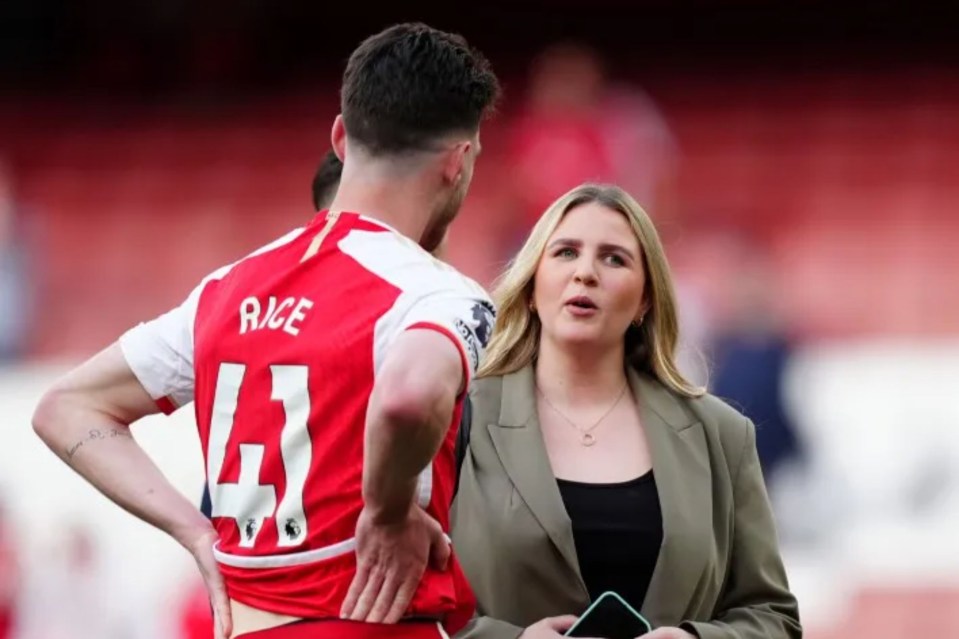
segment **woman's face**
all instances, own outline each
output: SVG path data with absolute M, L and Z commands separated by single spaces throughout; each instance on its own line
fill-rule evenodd
M 644 300 L 645 273 L 639 243 L 624 215 L 599 203 L 591 202 L 576 207 L 568 212 L 548 240 L 534 277 L 533 303 L 542 324 L 543 337 L 559 344 L 609 346 L 621 344 L 631 322 L 640 318 L 645 311 Z

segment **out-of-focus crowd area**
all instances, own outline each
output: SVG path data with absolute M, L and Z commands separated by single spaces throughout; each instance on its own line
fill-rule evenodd
M 777 517 L 784 557 L 809 638 L 959 636 L 959 120 L 958 50 L 939 5 L 896 9 L 860 3 L 810 3 L 786 9 L 747 2 L 518 2 L 464 7 L 338 8 L 214 2 L 200 9 L 183 2 L 148 2 L 137 8 L 106 0 L 76 5 L 14 0 L 0 9 L 0 79 L 14 89 L 0 96 L 0 400 L 4 424 L 0 454 L 0 639 L 103 639 L 204 637 L 207 612 L 188 555 L 81 484 L 33 436 L 28 421 L 40 392 L 68 366 L 106 345 L 125 329 L 178 303 L 203 275 L 312 218 L 310 180 L 329 143 L 340 72 L 350 50 L 364 36 L 398 19 L 421 19 L 460 32 L 489 55 L 506 88 L 498 115 L 486 125 L 474 186 L 449 240 L 447 260 L 489 286 L 548 203 L 582 180 L 612 181 L 628 189 L 653 217 L 666 245 L 680 300 L 683 367 L 693 378 L 744 410 L 759 425 L 757 443 Z M 137 437 L 183 492 L 198 500 L 203 479 L 199 447 L 188 410 L 136 426 Z

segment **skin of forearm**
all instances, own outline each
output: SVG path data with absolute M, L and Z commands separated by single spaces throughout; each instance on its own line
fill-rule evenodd
M 107 497 L 135 516 L 166 532 L 187 548 L 205 532 L 212 530 L 210 522 L 178 491 L 174 488 L 132 436 L 128 425 L 111 416 L 86 407 L 61 403 L 48 408 L 34 420 L 37 433 L 58 457 Z
M 373 414 L 367 429 L 363 489 L 364 501 L 367 507 L 373 510 L 376 519 L 388 523 L 402 519 L 410 509 L 415 496 L 418 476 L 435 456 L 447 432 L 453 409 L 453 398 L 440 397 L 434 401 L 426 419 L 405 418 L 391 415 L 384 411 Z

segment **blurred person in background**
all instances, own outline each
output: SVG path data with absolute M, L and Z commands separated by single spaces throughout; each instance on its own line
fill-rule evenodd
M 602 128 L 604 144 L 613 169 L 613 181 L 635 197 L 646 208 L 657 211 L 657 220 L 670 219 L 674 216 L 679 162 L 679 147 L 668 122 L 650 95 L 641 87 L 632 82 L 608 82 L 601 106 L 600 124 Z
M 800 460 L 802 456 L 799 437 L 785 401 L 785 377 L 794 349 L 790 335 L 776 298 L 776 288 L 772 280 L 776 272 L 763 246 L 737 235 L 726 240 L 732 264 L 731 272 L 727 278 L 727 292 L 716 325 L 711 347 L 714 366 L 710 380 L 712 392 L 735 406 L 757 425 L 756 443 L 766 483 L 772 486 L 786 464 Z
M 104 556 L 98 545 L 96 533 L 81 523 L 64 522 L 55 529 L 55 534 L 44 542 L 50 547 L 42 551 L 25 572 L 27 585 L 23 599 L 22 620 L 16 635 L 17 639 L 117 639 L 134 636 L 134 628 L 138 622 L 134 613 L 124 608 L 121 595 L 110 581 L 108 573 L 104 568 Z
M 479 615 L 461 637 L 543 639 L 560 637 L 599 594 L 614 590 L 656 627 L 649 639 L 795 639 L 801 636 L 796 599 L 789 590 L 756 450 L 754 424 L 725 403 L 687 382 L 675 364 L 678 322 L 670 271 L 655 227 L 640 206 L 619 187 L 587 184 L 573 189 L 548 208 L 494 291 L 499 313 L 487 354 L 471 391 L 472 411 L 472 427 L 454 511 L 453 540 L 477 597 Z
M 214 621 L 209 599 L 203 581 L 199 581 L 186 590 L 186 595 L 181 602 L 179 611 L 178 626 L 179 639 L 209 639 L 214 636 Z
M 24 240 L 22 218 L 15 197 L 11 176 L 4 163 L 0 160 L 0 363 L 19 358 L 24 351 L 30 308 L 27 279 L 27 261 L 28 255 Z
M 21 580 L 20 564 L 14 544 L 6 510 L 4 504 L 0 500 L 0 639 L 13 639 L 18 606 L 20 602 L 21 588 Z
M 319 212 L 328 208 L 334 198 L 342 176 L 343 164 L 337 156 L 335 151 L 331 149 L 327 153 L 316 171 L 311 184 L 312 201 L 315 210 Z
M 194 555 L 210 593 L 220 636 L 271 637 L 439 637 L 464 625 L 474 610 L 473 596 L 451 552 L 445 532 L 454 485 L 454 433 L 466 388 L 482 354 L 494 311 L 483 288 L 427 254 L 439 245 L 468 191 L 480 147 L 479 126 L 497 98 L 499 87 L 486 59 L 460 37 L 419 24 L 402 24 L 368 38 L 352 53 L 343 76 L 342 114 L 334 121 L 331 138 L 344 170 L 329 213 L 204 280 L 180 307 L 123 335 L 118 342 L 67 375 L 43 397 L 33 419 L 36 432 L 61 459 L 119 505 L 171 535 Z M 211 496 L 213 524 L 175 490 L 131 437 L 129 425 L 147 414 L 172 411 L 194 400 Z
M 673 180 L 676 161 L 676 146 L 667 125 L 652 100 L 640 88 L 628 83 L 618 83 L 611 80 L 597 51 L 583 44 L 567 42 L 553 45 L 542 51 L 532 63 L 526 103 L 511 133 L 509 156 L 514 170 L 513 196 L 520 212 L 518 234 L 524 238 L 543 210 L 555 199 L 556 193 L 562 193 L 585 181 L 608 181 L 623 185 L 647 206 L 662 212 Z

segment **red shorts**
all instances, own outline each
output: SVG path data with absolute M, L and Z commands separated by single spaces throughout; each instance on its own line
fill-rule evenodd
M 299 621 L 265 630 L 239 635 L 237 639 L 450 639 L 439 623 L 431 621 L 404 622 L 396 624 L 383 624 L 363 623 L 344 620 L 331 619 Z

